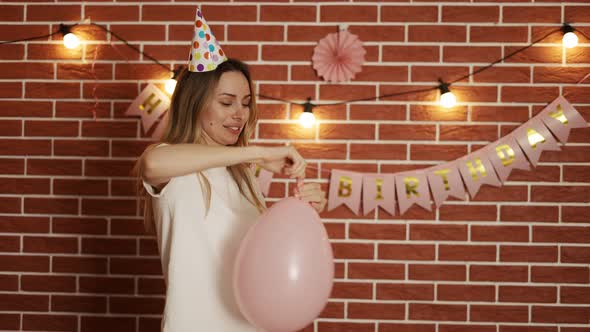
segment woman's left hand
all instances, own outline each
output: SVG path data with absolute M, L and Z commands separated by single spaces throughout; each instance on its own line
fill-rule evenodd
M 294 191 L 295 197 L 310 203 L 316 210 L 319 213 L 323 212 L 326 206 L 327 202 L 326 196 L 326 192 L 322 190 L 320 184 L 316 183 L 307 183 L 296 187 Z

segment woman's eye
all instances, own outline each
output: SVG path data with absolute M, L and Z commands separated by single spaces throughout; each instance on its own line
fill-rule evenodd
M 226 106 L 230 106 L 232 105 L 231 101 L 230 103 L 220 102 L 222 105 Z M 252 105 L 249 103 L 247 104 L 242 104 L 243 107 L 249 107 Z

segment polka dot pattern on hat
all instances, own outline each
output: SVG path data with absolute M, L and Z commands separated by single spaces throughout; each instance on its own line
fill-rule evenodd
M 227 60 L 227 56 L 223 51 L 219 43 L 216 39 L 206 21 L 200 8 L 197 8 L 194 24 L 194 32 L 191 50 L 189 57 L 189 70 L 195 72 L 200 72 L 214 70 L 221 63 Z

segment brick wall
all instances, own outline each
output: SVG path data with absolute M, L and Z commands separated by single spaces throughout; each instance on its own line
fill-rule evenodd
M 64 48 L 59 38 L 0 46 L 0 177 L 0 330 L 85 331 L 158 331 L 164 290 L 155 239 L 142 233 L 139 202 L 133 197 L 132 163 L 150 141 L 137 119 L 124 116 L 126 108 L 148 82 L 163 83 L 167 72 L 120 43 L 109 44 L 110 37 L 96 28 L 80 27 L 75 31 L 92 42 L 73 52 Z M 406 331 L 589 332 L 590 324 L 590 130 L 576 129 L 561 152 L 544 152 L 538 167 L 532 172 L 516 171 L 502 188 L 484 187 L 472 201 L 450 200 L 432 213 L 415 206 L 399 217 L 381 211 L 357 217 L 344 206 L 322 214 L 333 245 L 337 271 L 331 300 L 321 315 L 306 331 Z M 203 13 L 226 53 L 250 63 L 259 93 L 298 101 L 331 102 L 435 85 L 438 76 L 448 81 L 488 64 L 567 22 L 590 35 L 590 6 L 582 1 L 533 3 L 526 1 L 374 2 L 203 2 Z M 564 50 L 558 33 L 545 42 L 452 87 L 461 104 L 447 111 L 435 104 L 436 92 L 315 109 L 321 124 L 307 131 L 293 123 L 302 110 L 269 100 L 260 100 L 261 118 L 254 142 L 277 145 L 291 139 L 313 166 L 307 175 L 327 186 L 330 168 L 370 172 L 394 172 L 425 167 L 460 157 L 509 133 L 561 93 L 590 121 L 590 80 L 574 84 L 590 71 L 590 44 L 581 36 L 578 48 Z M 61 23 L 75 23 L 87 18 L 108 27 L 172 68 L 186 63 L 196 3 L 176 2 L 5 2 L 0 5 L 0 40 L 7 40 L 47 34 Z M 351 83 L 337 85 L 320 82 L 309 64 L 315 43 L 343 22 L 366 43 L 366 64 Z M 269 201 L 284 197 L 290 190 L 287 179 L 274 178 Z

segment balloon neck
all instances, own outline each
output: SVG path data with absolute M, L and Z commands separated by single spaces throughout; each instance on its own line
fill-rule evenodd
M 299 187 L 303 185 L 304 183 L 304 182 L 303 178 L 297 178 L 297 186 Z
M 296 194 L 294 194 L 295 199 L 296 198 L 300 198 L 297 195 L 297 194 L 301 188 L 303 186 L 304 182 L 303 178 L 297 178 L 296 181 L 297 189 L 295 191 Z

